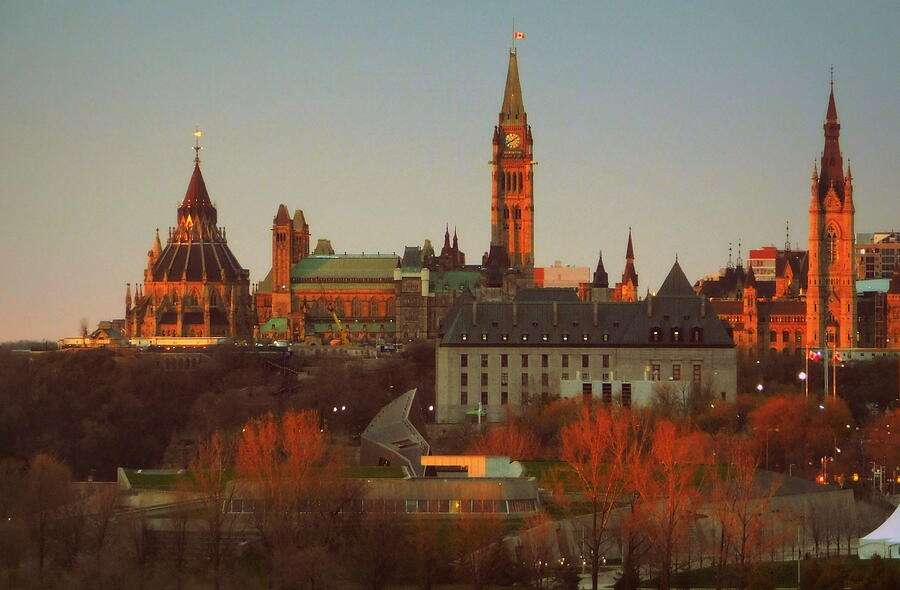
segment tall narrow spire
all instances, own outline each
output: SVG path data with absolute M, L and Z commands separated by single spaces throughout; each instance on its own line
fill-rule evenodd
M 833 70 L 832 73 L 829 98 L 825 121 L 823 126 L 825 142 L 821 161 L 818 196 L 821 201 L 832 186 L 842 200 L 844 195 L 843 186 L 844 182 L 842 157 L 839 143 L 840 125 L 836 108 L 833 86 Z
M 509 60 L 507 77 L 502 106 L 499 118 L 500 125 L 521 124 L 526 124 L 527 118 L 522 97 L 522 93 L 517 62 L 517 55 L 515 49 L 510 49 Z
M 629 231 L 628 238 L 626 254 L 626 261 L 631 261 L 632 263 L 635 257 L 634 254 L 632 239 L 632 230 L 629 226 Z
M 635 260 L 632 238 L 631 227 L 629 227 L 629 231 L 628 242 L 626 252 L 626 263 L 622 278 L 622 284 L 630 284 L 636 287 L 638 284 L 638 275 L 635 270 L 634 261 Z
M 596 288 L 609 288 L 608 274 L 605 270 L 602 258 L 602 251 L 600 251 L 597 266 L 593 276 L 592 286 Z

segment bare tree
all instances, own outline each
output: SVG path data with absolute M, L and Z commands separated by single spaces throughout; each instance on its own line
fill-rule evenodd
M 35 548 L 38 567 L 38 582 L 42 585 L 46 562 L 51 548 L 51 542 L 60 521 L 60 511 L 62 507 L 73 501 L 74 497 L 71 481 L 71 470 L 48 455 L 39 454 L 30 459 L 18 507 L 19 513 L 23 519 L 27 530 Z
M 488 584 L 500 559 L 503 549 L 500 545 L 505 527 L 500 519 L 489 515 L 478 515 L 468 514 L 456 521 L 454 535 L 456 560 L 460 576 L 464 580 L 475 590 L 483 590 Z
M 732 448 L 729 473 L 713 484 L 713 514 L 720 524 L 721 532 L 717 563 L 717 587 L 721 587 L 729 560 L 737 567 L 739 587 L 744 588 L 749 580 L 752 564 L 760 561 L 765 554 L 781 544 L 784 539 L 771 528 L 771 499 L 781 484 L 781 479 L 777 478 L 765 486 L 756 481 L 756 460 L 752 449 L 746 444 L 738 443 Z
M 636 464 L 640 461 L 642 442 L 639 425 L 634 415 L 627 409 L 615 410 L 601 406 L 583 408 L 579 419 L 565 427 L 562 432 L 561 459 L 567 463 L 571 473 L 557 473 L 556 498 L 570 514 L 579 509 L 578 505 L 573 505 L 565 487 L 567 483 L 576 490 L 580 501 L 586 503 L 590 524 L 586 531 L 585 540 L 591 571 L 592 589 L 596 590 L 598 573 L 604 545 L 608 542 L 608 528 L 613 511 L 628 499 L 632 482 L 631 474 Z

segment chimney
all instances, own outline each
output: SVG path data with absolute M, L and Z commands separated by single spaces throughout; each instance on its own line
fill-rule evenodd
M 552 305 L 552 324 L 555 328 L 558 324 L 558 302 L 553 300 Z
M 593 323 L 594 327 L 598 327 L 599 323 L 599 309 L 598 302 L 594 300 L 593 305 Z

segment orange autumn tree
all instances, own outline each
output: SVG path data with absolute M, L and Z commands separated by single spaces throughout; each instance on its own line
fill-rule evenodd
M 568 464 L 568 469 L 555 474 L 556 499 L 571 515 L 587 504 L 589 523 L 583 532 L 590 565 L 592 590 L 596 590 L 600 561 L 609 538 L 610 520 L 615 509 L 629 498 L 631 481 L 630 474 L 641 453 L 642 441 L 640 424 L 629 409 L 613 409 L 596 405 L 582 408 L 579 418 L 565 427 L 561 434 L 560 458 Z M 571 502 L 567 487 L 576 492 L 578 503 Z
M 649 453 L 639 461 L 633 461 L 631 475 L 637 499 L 634 516 L 636 528 L 645 538 L 649 546 L 648 557 L 655 571 L 660 589 L 666 590 L 672 587 L 674 570 L 682 549 L 688 547 L 688 532 L 695 519 L 697 507 L 701 499 L 699 488 L 702 483 L 704 471 L 699 464 L 705 462 L 708 454 L 708 437 L 703 433 L 691 430 L 680 430 L 669 420 L 660 420 L 654 428 Z
M 508 456 L 513 460 L 537 459 L 543 455 L 540 445 L 536 436 L 529 431 L 521 428 L 514 422 L 508 421 L 491 429 L 486 433 L 474 440 L 467 449 L 467 454 L 478 455 L 495 455 Z
M 319 423 L 318 413 L 308 410 L 287 412 L 279 418 L 270 413 L 244 424 L 237 448 L 237 473 L 244 487 L 243 494 L 256 498 L 258 508 L 253 514 L 264 543 L 278 558 L 280 554 L 293 554 L 313 546 L 334 547 L 338 542 L 342 527 L 340 522 L 342 511 L 358 498 L 358 486 L 342 477 L 340 460 L 328 451 Z

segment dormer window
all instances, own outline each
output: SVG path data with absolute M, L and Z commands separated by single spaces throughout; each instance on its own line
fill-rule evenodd
M 582 338 L 583 341 L 586 342 L 590 340 L 589 334 L 585 333 L 583 333 Z
M 563 333 L 565 334 L 562 334 L 562 340 L 563 342 L 567 342 L 569 337 L 567 333 Z
M 541 337 L 542 341 L 548 341 L 549 337 L 549 334 L 545 333 L 543 333 Z
M 508 341 L 509 337 L 509 335 L 504 333 L 504 334 L 501 335 L 501 340 L 504 342 Z
M 604 333 L 602 336 L 602 341 L 604 342 L 608 342 L 609 340 L 609 333 Z
M 482 333 L 481 335 L 481 339 L 484 343 L 485 342 L 488 340 L 488 336 L 486 333 Z
M 468 334 L 464 332 L 465 333 L 461 333 L 460 337 L 461 341 L 467 341 L 468 337 Z
M 676 327 L 671 329 L 671 341 L 674 343 L 678 343 L 682 342 L 682 333 L 680 328 Z
M 528 341 L 528 335 L 527 333 L 523 333 L 521 337 L 522 341 L 524 342 Z
M 650 331 L 649 338 L 650 336 L 650 342 L 654 343 L 658 343 L 662 341 L 662 332 L 661 328 L 657 327 L 653 327 Z
M 703 330 L 701 327 L 693 327 L 691 331 L 690 339 L 691 343 L 698 344 L 703 343 L 704 339 Z

